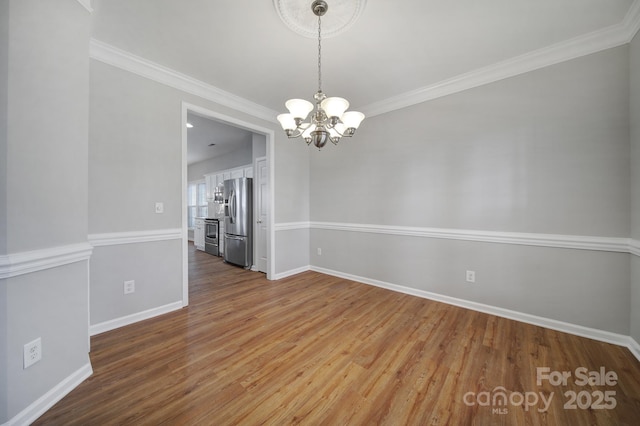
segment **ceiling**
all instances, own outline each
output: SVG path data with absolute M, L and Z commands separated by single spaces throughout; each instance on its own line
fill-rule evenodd
M 476 71 L 554 47 L 593 41 L 624 25 L 629 26 L 630 17 L 636 27 L 639 5 L 633 0 L 405 0 L 400 1 L 368 0 L 358 19 L 349 29 L 322 41 L 323 91 L 329 96 L 340 96 L 348 99 L 353 109 L 367 111 L 381 102 L 420 92 Z M 174 70 L 274 111 L 284 112 L 284 102 L 293 96 L 310 100 L 317 89 L 317 41 L 295 33 L 281 20 L 271 0 L 93 0 L 93 39 Z M 337 4 L 344 0 L 328 0 L 329 10 L 322 20 L 329 25 L 332 1 Z
M 219 121 L 204 117 L 193 112 L 188 112 L 187 120 L 193 127 L 187 129 L 187 164 L 189 165 L 215 157 L 219 157 L 239 149 L 244 149 L 252 146 L 252 132 Z

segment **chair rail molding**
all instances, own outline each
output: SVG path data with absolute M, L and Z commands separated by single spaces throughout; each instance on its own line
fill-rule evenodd
M 572 249 L 632 253 L 634 249 L 632 242 L 629 238 L 590 236 L 508 232 L 472 230 L 437 228 L 381 225 L 327 222 L 310 222 L 310 229 L 334 230 L 418 237 L 509 244 Z M 640 247 L 636 246 L 636 253 Z
M 285 223 L 278 223 L 274 225 L 275 230 L 278 231 L 285 231 L 303 229 L 309 229 L 311 226 L 310 222 L 289 222 Z
M 167 229 L 141 231 L 133 231 L 95 234 L 90 234 L 88 239 L 90 244 L 95 247 L 139 243 L 160 241 L 180 239 L 183 237 L 181 228 L 173 228 Z
M 92 246 L 87 243 L 79 243 L 77 244 L 65 245 L 29 251 L 19 252 L 0 256 L 0 279 L 10 278 L 21 275 L 49 269 L 74 263 L 89 260 L 92 253 Z

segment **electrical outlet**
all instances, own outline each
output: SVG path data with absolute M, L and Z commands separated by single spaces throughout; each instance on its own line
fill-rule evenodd
M 42 349 L 41 338 L 34 339 L 35 340 L 24 345 L 23 357 L 24 363 L 24 369 L 28 368 L 35 363 L 41 360 L 42 356 Z
M 160 214 L 164 212 L 164 207 L 163 202 L 156 202 L 155 205 L 155 213 Z
M 475 283 L 475 271 L 471 271 L 467 270 L 466 273 L 466 281 L 471 283 Z
M 123 288 L 124 290 L 124 294 L 128 294 L 136 292 L 135 291 L 135 281 L 133 280 L 129 280 L 131 281 L 125 281 L 124 284 Z
M 317 255 L 322 255 L 322 250 L 321 248 L 317 248 Z

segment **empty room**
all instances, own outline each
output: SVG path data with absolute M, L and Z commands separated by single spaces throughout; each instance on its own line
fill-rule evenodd
M 635 425 L 640 411 L 640 0 L 387 1 L 365 0 L 53 0 L 0 0 L 0 425 L 174 424 L 439 425 L 450 424 Z

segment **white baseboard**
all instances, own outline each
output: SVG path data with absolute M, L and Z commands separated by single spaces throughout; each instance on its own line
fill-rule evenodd
M 639 360 L 640 360 L 640 345 L 636 340 L 631 337 L 629 337 L 629 341 L 627 346 L 634 356 Z
M 81 383 L 93 374 L 93 370 L 89 362 L 78 370 L 70 375 L 49 391 L 15 416 L 2 426 L 9 426 L 28 425 L 33 422 L 64 397 Z
M 522 322 L 555 330 L 629 348 L 633 355 L 640 361 L 640 346 L 629 336 L 587 327 L 547 318 L 475 302 L 394 284 L 319 267 L 311 266 L 311 270 L 322 273 L 407 294 L 460 307 Z
M 308 265 L 302 267 L 286 271 L 276 274 L 273 275 L 271 279 L 274 280 L 278 280 L 304 272 L 311 270 L 313 268 L 312 267 Z
M 125 326 L 144 320 L 177 310 L 181 309 L 183 305 L 182 301 L 177 301 L 172 303 L 122 317 L 96 324 L 90 326 L 89 331 L 91 336 L 116 329 Z

